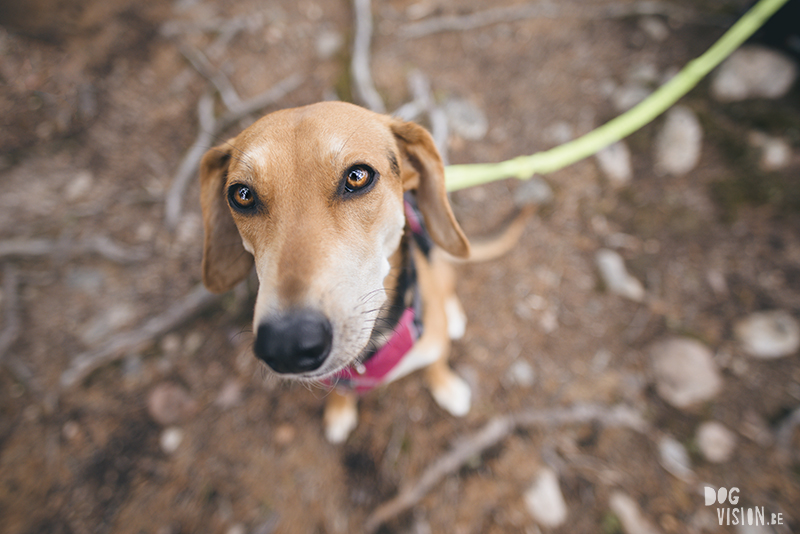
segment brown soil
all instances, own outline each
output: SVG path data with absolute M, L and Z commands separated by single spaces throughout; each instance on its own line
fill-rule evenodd
M 474 405 L 467 418 L 455 419 L 438 408 L 416 375 L 363 398 L 359 426 L 343 447 L 326 444 L 321 427 L 322 393 L 265 376 L 250 354 L 252 295 L 230 294 L 209 312 L 119 362 L 105 366 L 76 388 L 62 389 L 58 378 L 77 355 L 165 310 L 198 283 L 202 236 L 196 183 L 189 188 L 183 219 L 175 233 L 163 227 L 164 199 L 173 174 L 197 132 L 197 101 L 210 85 L 184 60 L 177 43 L 182 39 L 207 52 L 244 98 L 256 95 L 296 71 L 306 76 L 300 88 L 279 102 L 282 108 L 338 96 L 351 98 L 347 71 L 353 14 L 347 1 L 235 1 L 38 0 L 0 9 L 0 155 L 0 239 L 81 240 L 103 235 L 148 253 L 148 260 L 123 265 L 89 254 L 2 258 L 20 271 L 18 316 L 22 326 L 0 372 L 0 532 L 14 533 L 358 532 L 370 511 L 416 478 L 426 466 L 497 413 L 586 403 L 628 403 L 687 446 L 699 481 L 741 489 L 742 503 L 784 513 L 784 532 L 800 531 L 798 463 L 779 458 L 770 436 L 800 401 L 799 356 L 761 362 L 743 356 L 733 339 L 732 323 L 750 312 L 778 307 L 800 314 L 800 92 L 781 100 L 722 105 L 711 100 L 704 82 L 682 101 L 701 117 L 705 134 L 701 164 L 685 177 L 659 177 L 653 172 L 652 143 L 659 121 L 630 137 L 636 178 L 628 188 L 612 190 L 592 158 L 549 176 L 556 200 L 531 222 L 518 248 L 497 262 L 459 267 L 459 291 L 470 318 L 466 336 L 455 344 L 451 363 L 473 387 Z M 398 34 L 413 13 L 464 13 L 518 2 L 376 1 L 372 74 L 390 110 L 410 99 L 405 76 L 414 67 L 430 76 L 436 98 L 465 97 L 487 113 L 491 131 L 480 142 L 451 138 L 450 157 L 453 163 L 495 161 L 555 146 L 552 126 L 564 120 L 578 135 L 616 115 L 603 84 L 622 83 L 633 66 L 646 63 L 666 73 L 700 54 L 725 30 L 718 25 L 747 2 L 674 2 L 704 13 L 670 25 L 664 43 L 647 36 L 638 17 L 533 19 L 407 40 Z M 654 438 L 594 424 L 517 432 L 435 487 L 412 511 L 385 525 L 383 532 L 537 533 L 522 497 L 545 462 L 558 470 L 570 518 L 557 532 L 622 532 L 607 503 L 617 488 L 632 496 L 661 532 L 734 532 L 733 527 L 717 527 L 697 485 L 680 481 L 660 467 Z M 654 393 L 647 357 L 648 344 L 675 333 L 698 338 L 713 349 L 723 367 L 724 389 L 716 399 L 687 414 L 670 407 Z M 660 305 L 656 311 L 602 291 L 594 266 L 594 254 L 614 234 L 628 235 L 620 252 Z M 509 181 L 453 194 L 454 210 L 470 236 L 483 234 L 507 215 L 516 183 Z M 197 405 L 176 422 L 184 437 L 176 452 L 167 455 L 158 444 L 164 428 L 149 417 L 145 401 L 157 383 L 180 383 Z M 739 434 L 735 458 L 720 466 L 703 460 L 694 441 L 698 424 L 714 418 Z M 755 151 L 744 141 L 754 128 L 790 140 L 795 155 L 788 169 L 760 172 Z M 347 44 L 331 57 L 321 58 L 315 47 L 321 32 L 338 31 Z M 535 384 L 525 388 L 508 377 L 515 360 L 526 360 L 535 371 Z M 244 26 L 212 54 L 225 20 L 239 20 Z M 11 369 L 21 361 L 33 374 L 23 382 Z M 241 395 L 233 405 L 217 402 L 224 389 Z M 728 290 L 714 291 L 708 273 L 723 277 Z M 177 37 L 165 37 L 166 23 L 185 27 Z M 215 19 L 216 29 L 189 31 Z

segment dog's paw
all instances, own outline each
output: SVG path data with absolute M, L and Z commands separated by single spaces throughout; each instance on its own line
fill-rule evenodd
M 324 417 L 325 434 L 327 441 L 333 444 L 338 444 L 343 443 L 357 426 L 358 419 L 357 408 L 354 399 L 352 402 L 338 403 L 334 406 L 326 406 Z
M 471 390 L 468 384 L 461 378 L 451 372 L 447 379 L 437 384 L 431 390 L 434 400 L 443 408 L 453 415 L 459 417 L 465 416 L 469 411 L 471 407 Z
M 457 296 L 454 295 L 445 301 L 445 309 L 447 324 L 448 335 L 451 340 L 457 340 L 462 338 L 465 332 L 467 319 L 462 305 Z

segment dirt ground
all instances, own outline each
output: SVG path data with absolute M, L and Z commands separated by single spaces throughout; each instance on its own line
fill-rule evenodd
M 454 345 L 451 363 L 472 386 L 474 403 L 468 416 L 457 420 L 439 409 L 416 374 L 362 398 L 359 427 L 342 447 L 324 440 L 321 423 L 324 392 L 267 377 L 250 353 L 253 293 L 233 292 L 169 334 L 101 368 L 75 387 L 61 387 L 60 378 L 75 357 L 137 327 L 186 295 L 199 283 L 202 233 L 196 182 L 188 188 L 182 219 L 173 232 L 164 225 L 164 201 L 179 163 L 197 135 L 197 102 L 212 87 L 181 55 L 181 42 L 203 50 L 245 99 L 298 72 L 301 85 L 265 111 L 352 95 L 348 67 L 354 15 L 346 1 L 186 0 L 38 0 L 0 9 L 0 242 L 48 240 L 50 250 L 0 256 L 4 282 L 18 272 L 16 312 L 18 334 L 0 366 L 0 531 L 7 533 L 358 533 L 370 512 L 417 478 L 427 466 L 494 416 L 518 410 L 573 406 L 581 402 L 635 407 L 657 430 L 674 436 L 690 453 L 696 481 L 683 482 L 661 467 L 655 437 L 592 423 L 520 430 L 434 487 L 412 510 L 385 524 L 381 533 L 539 533 L 522 497 L 543 464 L 557 470 L 569 517 L 555 532 L 623 532 L 608 499 L 618 489 L 631 496 L 660 533 L 730 532 L 704 504 L 699 482 L 741 489 L 743 506 L 762 506 L 785 517 L 777 532 L 800 532 L 798 435 L 790 458 L 778 456 L 772 434 L 800 401 L 799 356 L 761 362 L 744 356 L 733 339 L 733 321 L 758 310 L 778 308 L 800 315 L 800 88 L 780 100 L 719 104 L 709 97 L 707 80 L 681 101 L 699 116 L 705 133 L 700 164 L 684 177 L 658 176 L 653 170 L 653 142 L 660 120 L 630 137 L 635 179 L 627 187 L 612 188 L 592 158 L 546 177 L 556 197 L 529 225 L 518 248 L 499 261 L 459 267 L 459 291 L 469 319 L 466 336 Z M 429 76 L 436 99 L 464 98 L 486 113 L 489 134 L 476 141 L 450 136 L 449 152 L 452 163 L 496 161 L 552 147 L 615 116 L 610 88 L 622 86 L 643 64 L 665 76 L 706 50 L 747 1 L 671 1 L 670 6 L 692 9 L 687 17 L 655 16 L 668 31 L 660 42 L 638 16 L 536 18 L 410 38 L 402 30 L 417 19 L 511 5 L 516 1 L 375 0 L 372 68 L 376 85 L 390 110 L 410 100 L 406 75 L 415 68 Z M 689 412 L 669 407 L 654 390 L 646 348 L 671 334 L 698 338 L 715 352 L 723 373 L 723 389 L 715 399 Z M 508 181 L 453 193 L 454 210 L 469 236 L 485 233 L 508 214 L 517 182 Z M 596 250 L 614 246 L 659 306 L 637 304 L 604 291 L 593 263 Z M 733 460 L 710 464 L 699 454 L 694 434 L 699 424 L 714 418 L 738 435 Z M 789 140 L 795 153 L 788 167 L 771 173 L 759 169 L 757 152 L 745 140 L 754 129 Z M 154 387 L 177 383 L 189 401 L 168 426 L 154 421 L 146 406 Z M 77 246 L 99 237 L 113 239 L 131 260 L 120 262 Z M 522 360 L 534 371 L 532 385 L 513 373 Z M 174 452 L 166 452 L 164 439 L 183 436 Z M 2 305 L 14 299 L 6 283 Z M 579 9 L 598 2 L 574 0 Z

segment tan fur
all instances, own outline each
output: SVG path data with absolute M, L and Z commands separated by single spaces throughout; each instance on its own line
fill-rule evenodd
M 471 249 L 447 201 L 442 162 L 429 133 L 420 127 L 348 104 L 332 102 L 274 112 L 262 118 L 236 137 L 206 153 L 201 166 L 201 201 L 205 228 L 203 279 L 210 291 L 228 291 L 255 266 L 260 284 L 254 315 L 254 330 L 264 320 L 298 308 L 318 310 L 330 320 L 333 331 L 332 350 L 319 370 L 289 377 L 304 380 L 321 380 L 352 364 L 365 348 L 394 288 L 402 259 L 399 249 L 404 227 L 403 192 L 415 189 L 418 203 L 433 241 L 453 258 L 467 258 Z M 423 308 L 423 334 L 409 353 L 409 364 L 428 364 L 427 379 L 436 400 L 453 413 L 461 416 L 469 407 L 469 388 L 446 365 L 449 348 L 447 302 L 458 304 L 452 267 L 436 252 L 430 262 L 414 248 Z M 326 431 L 331 441 L 343 441 L 355 423 L 355 399 L 347 393 L 331 393 L 325 415 Z M 362 195 L 344 198 L 337 193 L 344 172 L 354 164 L 368 164 L 380 174 L 374 187 Z M 232 184 L 245 184 L 259 196 L 263 209 L 243 215 L 228 206 L 227 191 Z

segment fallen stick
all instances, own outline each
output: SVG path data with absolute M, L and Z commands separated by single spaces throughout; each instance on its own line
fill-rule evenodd
M 382 525 L 415 505 L 437 484 L 448 475 L 455 472 L 484 451 L 502 441 L 518 428 L 561 425 L 592 422 L 596 422 L 607 427 L 626 427 L 641 433 L 647 432 L 649 426 L 639 413 L 624 405 L 607 406 L 595 405 L 577 405 L 569 408 L 561 408 L 525 411 L 493 418 L 477 432 L 455 444 L 451 451 L 440 457 L 427 467 L 416 481 L 405 485 L 395 497 L 377 507 L 366 520 L 364 530 L 367 534 L 375 533 Z
M 179 45 L 179 50 L 199 73 L 214 85 L 227 108 L 231 110 L 237 110 L 242 104 L 242 100 L 230 81 L 220 70 L 214 68 L 206 56 L 199 50 L 187 43 L 181 42 Z
M 206 309 L 218 300 L 219 296 L 209 292 L 200 283 L 183 299 L 174 304 L 163 313 L 144 322 L 139 328 L 118 335 L 109 340 L 97 349 L 82 353 L 74 358 L 67 369 L 62 373 L 60 381 L 62 387 L 68 388 L 77 384 L 99 367 L 122 357 L 132 351 L 139 350 L 153 342 L 154 339 L 171 331 Z
M 4 267 L 3 276 L 3 319 L 4 327 L 0 335 L 0 364 L 4 360 L 7 352 L 19 336 L 20 330 L 18 286 L 19 288 L 19 274 L 15 266 L 8 264 Z
M 386 109 L 383 100 L 376 89 L 372 78 L 370 64 L 370 46 L 372 35 L 372 23 L 371 0 L 354 0 L 355 22 L 355 34 L 351 66 L 351 74 L 356 95 L 370 110 L 380 113 L 385 113 Z
M 109 260 L 119 263 L 133 263 L 147 259 L 151 255 L 145 249 L 126 247 L 105 236 L 95 236 L 75 242 L 70 240 L 26 239 L 17 239 L 0 242 L 0 259 L 14 257 L 73 256 L 85 254 L 97 254 Z
M 688 18 L 687 11 L 666 2 L 650 1 L 641 1 L 632 4 L 628 2 L 595 7 L 573 6 L 554 3 L 536 3 L 494 8 L 463 15 L 449 15 L 434 17 L 406 25 L 400 31 L 400 37 L 412 39 L 438 33 L 457 31 L 467 31 L 505 22 L 512 22 L 536 18 L 552 19 L 563 18 L 586 19 L 590 20 L 620 18 L 638 15 L 660 15 L 683 18 Z

